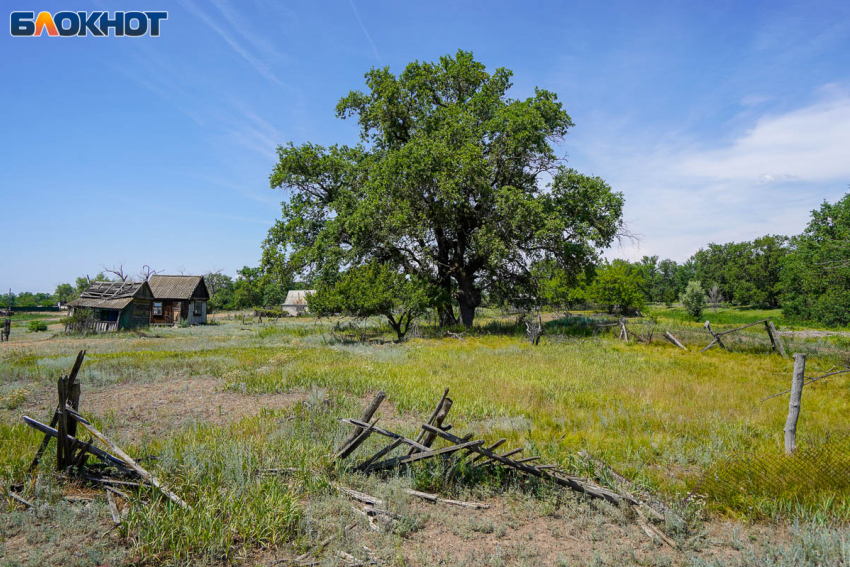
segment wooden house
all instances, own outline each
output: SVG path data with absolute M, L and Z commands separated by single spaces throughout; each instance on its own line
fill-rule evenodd
M 72 316 L 79 309 L 87 309 L 91 314 L 87 319 L 71 324 L 74 330 L 103 332 L 149 325 L 151 306 L 154 297 L 148 282 L 121 282 L 95 281 L 75 300 L 68 304 Z
M 172 325 L 184 320 L 191 324 L 205 324 L 207 320 L 207 303 L 210 298 L 203 276 L 161 275 L 152 275 L 148 282 L 153 294 L 153 300 L 151 305 L 150 320 L 151 325 Z

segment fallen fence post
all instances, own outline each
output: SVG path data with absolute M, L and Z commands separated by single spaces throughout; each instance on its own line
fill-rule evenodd
M 710 323 L 707 319 L 703 327 L 712 335 L 714 340 L 707 346 L 699 352 L 703 352 L 711 348 L 715 344 L 720 345 L 724 350 L 728 350 L 722 342 L 720 338 L 721 334 L 715 333 L 711 327 Z
M 435 407 L 432 413 L 427 422 L 429 424 L 433 424 L 442 406 L 444 401 L 447 397 L 450 389 L 446 387 L 442 396 Z M 425 430 L 420 430 L 415 440 L 417 442 L 421 442 L 425 434 Z M 412 449 L 408 454 L 410 454 L 414 451 Z
M 786 455 L 791 455 L 796 449 L 796 429 L 800 411 L 802 391 L 804 383 L 804 377 L 806 358 L 806 354 L 798 353 L 793 356 L 795 362 L 793 371 L 792 386 L 789 403 L 789 410 L 784 429 L 785 437 L 785 451 Z
M 688 350 L 677 338 L 667 331 L 665 331 L 663 335 L 667 340 L 676 346 L 677 346 L 687 351 Z
M 359 432 L 356 437 L 352 441 L 337 452 L 334 456 L 335 459 L 341 459 L 346 457 L 359 447 L 370 436 L 374 429 L 374 427 L 380 418 L 376 418 L 367 428 L 359 430 Z
M 441 428 L 443 422 L 447 416 L 453 404 L 452 398 L 445 397 L 442 401 L 439 409 L 433 421 L 433 424 L 429 423 L 429 425 L 433 425 L 438 428 Z M 430 448 L 436 438 L 436 434 L 426 431 L 424 436 L 422 437 L 421 444 L 426 447 Z

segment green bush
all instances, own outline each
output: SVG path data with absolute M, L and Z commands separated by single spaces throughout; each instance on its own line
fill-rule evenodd
M 42 321 L 36 320 L 31 320 L 28 325 L 28 329 L 32 332 L 39 332 L 48 330 L 47 324 Z
M 706 305 L 706 296 L 700 281 L 692 280 L 688 284 L 684 292 L 681 297 L 681 301 L 686 311 L 695 319 L 700 317 Z

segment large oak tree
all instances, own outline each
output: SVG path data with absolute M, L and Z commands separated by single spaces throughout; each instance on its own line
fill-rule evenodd
M 264 245 L 264 266 L 286 280 L 297 274 L 320 281 L 350 267 L 373 261 L 394 266 L 399 272 L 428 282 L 443 291 L 438 297 L 442 323 L 454 322 L 452 299 L 459 305 L 461 322 L 470 327 L 484 291 L 495 287 L 520 299 L 535 291 L 529 267 L 536 261 L 553 260 L 569 271 L 577 271 L 596 261 L 601 250 L 610 245 L 621 229 L 623 198 L 598 177 L 586 176 L 566 167 L 552 148 L 574 125 L 554 93 L 539 88 L 526 100 L 508 98 L 512 72 L 500 67 L 491 74 L 467 52 L 460 51 L 435 63 L 413 62 L 397 77 L 387 68 L 373 69 L 365 75 L 367 92 L 352 91 L 337 104 L 337 117 L 357 119 L 362 141 L 356 146 L 303 144 L 278 147 L 279 161 L 270 177 L 271 187 L 286 190 L 289 198 L 282 205 L 282 217 L 270 231 Z

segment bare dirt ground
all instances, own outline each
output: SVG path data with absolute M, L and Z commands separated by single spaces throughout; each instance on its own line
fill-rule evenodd
M 160 381 L 153 383 L 123 383 L 100 387 L 84 386 L 81 396 L 81 411 L 95 415 L 111 415 L 114 419 L 110 424 L 110 431 L 117 432 L 119 438 L 133 442 L 139 441 L 146 436 L 164 435 L 185 425 L 198 422 L 206 422 L 219 425 L 235 421 L 244 417 L 258 414 L 265 409 L 282 410 L 306 398 L 307 394 L 303 392 L 256 396 L 224 391 L 222 379 L 210 378 L 177 379 Z M 54 387 L 44 387 L 33 393 L 23 405 L 12 412 L 17 415 L 28 415 L 38 420 L 48 419 L 55 405 Z
M 485 510 L 476 510 L 416 501 L 406 511 L 419 522 L 419 529 L 407 536 L 393 552 L 392 563 L 412 567 L 484 565 L 503 566 L 512 565 L 525 566 L 608 565 L 617 566 L 646 565 L 688 565 L 696 554 L 707 564 L 737 565 L 743 554 L 750 550 L 761 551 L 765 546 L 788 543 L 790 536 L 784 528 L 741 524 L 725 521 L 706 523 L 700 532 L 691 536 L 681 548 L 673 549 L 649 538 L 637 525 L 618 510 L 611 509 L 588 512 L 584 505 L 579 508 L 566 504 L 562 509 L 542 510 L 537 502 L 516 500 L 510 497 L 494 497 L 482 501 L 491 507 Z M 387 549 L 385 535 L 359 528 L 348 533 L 347 541 L 335 543 L 324 551 L 325 564 L 336 565 L 331 558 L 344 549 L 363 560 L 369 559 L 364 550 Z M 274 565 L 291 559 L 297 552 L 284 549 L 249 557 L 246 565 Z M 387 557 L 380 557 L 377 564 L 383 564 Z

